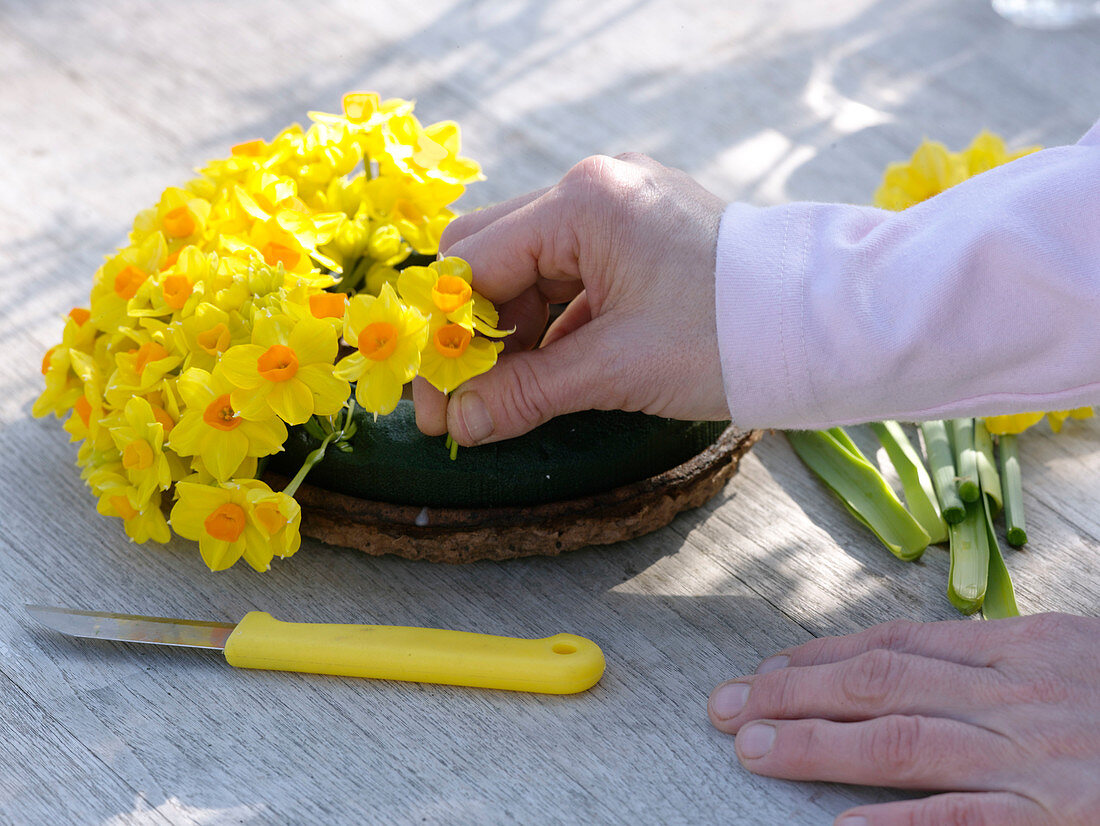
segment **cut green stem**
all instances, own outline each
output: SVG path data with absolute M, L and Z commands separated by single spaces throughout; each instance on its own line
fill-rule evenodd
M 317 425 L 327 432 L 318 447 L 313 450 L 306 456 L 300 469 L 283 490 L 288 496 L 293 496 L 304 481 L 310 470 L 323 459 L 330 444 L 336 442 L 339 446 L 353 437 L 357 429 L 353 421 L 355 402 L 352 398 L 344 409 L 342 420 L 339 413 L 330 420 L 321 420 Z M 341 422 L 338 429 L 335 424 L 335 420 Z
M 870 424 L 884 448 L 901 481 L 907 507 L 916 520 L 928 534 L 932 543 L 947 542 L 947 526 L 942 516 L 932 480 L 922 460 L 900 424 L 895 421 L 885 421 Z
M 950 551 L 950 568 L 947 595 L 952 604 L 963 614 L 972 614 L 981 608 L 987 591 L 990 561 L 990 553 L 984 507 L 978 502 L 966 503 L 966 517 L 960 522 L 949 527 Z
M 1006 537 L 1009 544 L 1018 547 L 1027 543 L 1027 538 L 1022 489 L 1022 481 L 1016 434 L 1005 434 L 998 437 L 998 452 L 1000 461 L 1006 528 Z
M 950 525 L 961 522 L 966 514 L 965 507 L 957 492 L 954 459 L 945 421 L 932 419 L 919 425 L 923 437 L 928 464 L 943 519 Z
M 788 431 L 786 435 L 797 455 L 840 499 L 854 516 L 871 530 L 896 557 L 907 561 L 919 558 L 929 543 L 929 535 L 905 508 L 876 468 L 862 457 L 846 437 L 839 438 L 827 431 Z
M 957 478 L 957 488 L 960 499 L 968 503 L 977 502 L 981 494 L 974 438 L 974 420 L 970 418 L 951 419 Z
M 982 419 L 976 419 L 974 425 L 974 440 L 978 474 L 981 491 L 989 503 L 991 514 L 995 517 L 1003 507 L 1002 485 L 996 465 L 992 439 Z

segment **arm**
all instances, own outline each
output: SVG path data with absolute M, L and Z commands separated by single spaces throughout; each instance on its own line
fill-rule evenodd
M 718 242 L 716 289 L 717 324 L 728 403 L 734 420 L 745 427 L 813 427 L 890 418 L 909 420 L 1070 408 L 1100 402 L 1100 129 L 1095 128 L 1081 144 L 1038 152 L 969 180 L 900 214 L 857 206 L 799 203 L 764 210 L 732 203 L 724 214 Z

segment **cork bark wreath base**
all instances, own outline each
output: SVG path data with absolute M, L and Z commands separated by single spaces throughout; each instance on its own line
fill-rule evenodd
M 394 554 L 410 559 L 452 563 L 507 559 L 535 555 L 555 555 L 583 547 L 617 542 L 649 533 L 669 523 L 678 513 L 701 505 L 719 492 L 736 472 L 741 458 L 761 436 L 761 431 L 743 432 L 731 426 L 709 447 L 682 464 L 647 479 L 577 499 L 524 506 L 473 509 L 423 508 L 369 501 L 303 484 L 295 495 L 303 508 L 302 533 L 332 545 L 358 549 L 373 555 Z

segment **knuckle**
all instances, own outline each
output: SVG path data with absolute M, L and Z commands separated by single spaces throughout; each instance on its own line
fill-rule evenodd
M 1062 643 L 1068 631 L 1066 615 L 1054 613 L 1046 613 L 1031 616 L 1020 622 L 1019 626 L 1025 642 L 1044 645 L 1054 643 Z
M 543 422 L 552 415 L 551 400 L 544 386 L 544 379 L 529 359 L 516 359 L 512 365 L 512 380 L 505 385 L 505 396 L 502 400 L 504 409 L 526 427 L 533 427 Z
M 605 185 L 614 175 L 613 169 L 616 163 L 615 159 L 606 155 L 593 155 L 585 158 L 573 166 L 562 179 L 563 185 L 588 189 Z
M 905 784 L 914 777 L 917 768 L 920 743 L 921 718 L 895 715 L 881 718 L 870 728 L 865 747 L 867 752 L 864 756 L 869 765 L 876 765 L 891 782 Z
M 889 649 L 875 649 L 858 656 L 847 662 L 841 673 L 839 686 L 842 698 L 848 703 L 864 710 L 872 710 L 883 705 L 901 683 L 905 667 L 901 656 Z
M 653 160 L 646 154 L 634 151 L 629 151 L 615 155 L 615 159 L 627 163 L 642 165 L 648 165 L 653 163 Z
M 919 632 L 923 624 L 903 619 L 895 619 L 876 626 L 872 630 L 873 640 L 878 647 L 896 650 L 903 650 L 910 646 L 914 638 Z
M 800 710 L 799 697 L 800 693 L 794 669 L 787 669 L 754 677 L 750 694 L 750 701 L 755 709 L 759 711 L 759 716 L 764 716 L 781 719 L 787 719 L 797 716 Z
M 582 199 L 600 203 L 609 200 L 629 200 L 645 186 L 646 173 L 639 165 L 603 155 L 594 155 L 586 158 L 575 165 L 564 177 L 562 183 L 567 190 L 574 192 Z

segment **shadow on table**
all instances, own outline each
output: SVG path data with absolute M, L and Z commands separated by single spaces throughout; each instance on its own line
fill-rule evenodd
M 418 63 L 448 55 L 448 72 L 429 86 L 416 85 L 419 111 L 424 119 L 449 118 L 465 125 L 485 110 L 484 101 L 497 101 L 491 135 L 467 136 L 494 149 L 480 197 L 496 199 L 558 179 L 563 154 L 578 160 L 586 154 L 640 150 L 708 179 L 723 179 L 715 167 L 735 174 L 736 197 L 746 200 L 814 199 L 868 202 L 885 163 L 909 154 L 922 136 L 932 135 L 955 146 L 967 142 L 983 127 L 1006 133 L 1013 141 L 1028 142 L 1050 133 L 1066 140 L 1064 104 L 1035 90 L 1059 84 L 1068 43 L 1087 53 L 1088 33 L 1065 33 L 1059 38 L 1010 26 L 981 1 L 962 8 L 953 0 L 878 0 L 845 20 L 825 15 L 781 36 L 764 14 L 740 16 L 728 39 L 711 48 L 703 62 L 684 44 L 683 64 L 610 71 L 606 83 L 583 72 L 586 50 L 608 46 L 606 40 L 650 13 L 647 0 L 590 7 L 563 27 L 554 5 L 530 0 L 491 10 L 475 0 L 462 0 L 409 36 L 383 46 L 367 40 L 343 62 L 345 70 L 322 84 L 308 77 L 294 77 L 269 88 L 241 89 L 243 95 L 270 101 L 270 117 L 250 125 L 236 124 L 224 136 L 229 143 L 243 133 L 271 134 L 322 101 L 335 103 L 348 89 L 378 87 L 378 78 L 397 76 Z M 949 86 L 981 96 L 991 86 L 1009 99 L 959 112 L 957 96 L 944 96 L 937 86 L 949 75 Z M 537 73 L 556 66 L 577 76 L 579 91 L 569 97 L 556 87 L 540 100 Z M 1024 70 L 1002 62 L 1001 55 L 1026 51 L 1037 58 Z M 1013 98 L 1026 99 L 1030 119 L 1021 125 Z M 602 57 L 616 70 L 616 60 L 630 61 L 631 48 L 622 46 L 622 56 Z M 851 170 L 846 177 L 835 175 L 839 163 Z M 671 21 L 655 18 L 650 24 L 669 27 Z

